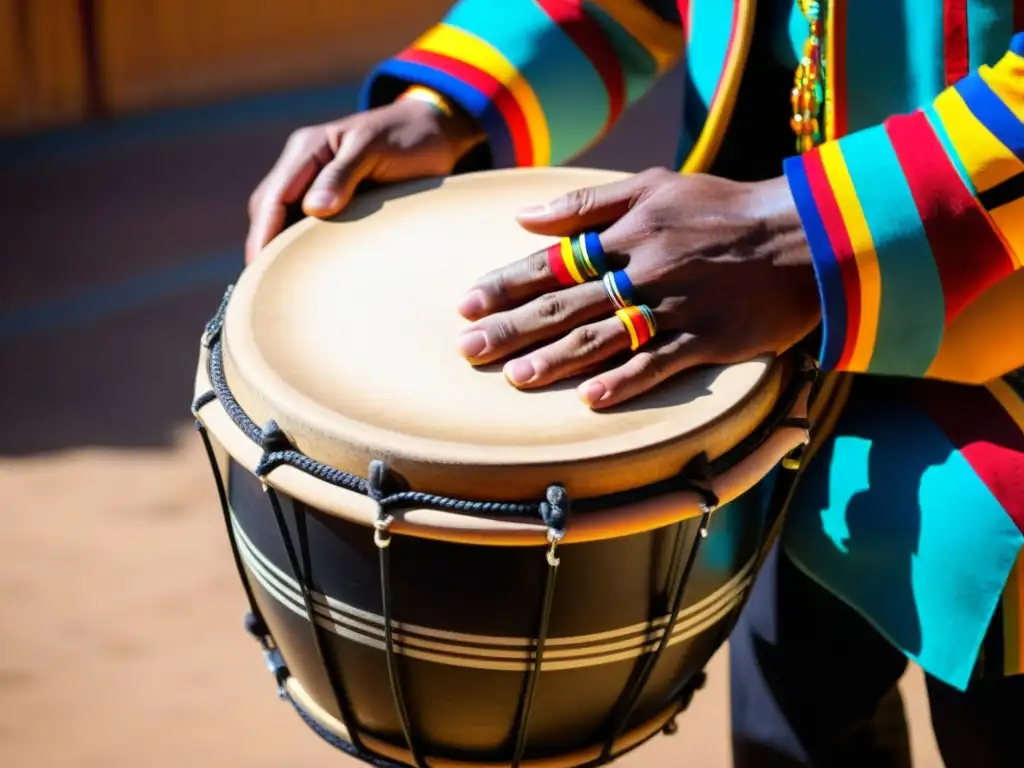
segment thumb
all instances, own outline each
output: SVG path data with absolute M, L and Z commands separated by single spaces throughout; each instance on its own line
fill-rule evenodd
M 544 205 L 532 206 L 518 211 L 517 220 L 524 229 L 537 234 L 552 236 L 567 236 L 592 229 L 600 225 L 615 221 L 625 215 L 635 205 L 646 188 L 646 180 L 638 174 L 628 178 L 600 186 L 581 188 L 563 195 Z
M 369 173 L 373 166 L 373 156 L 370 150 L 373 137 L 366 137 L 357 132 L 343 134 L 338 150 L 333 158 L 321 169 L 303 199 L 302 207 L 306 216 L 327 217 L 337 214 L 349 203 L 358 185 Z

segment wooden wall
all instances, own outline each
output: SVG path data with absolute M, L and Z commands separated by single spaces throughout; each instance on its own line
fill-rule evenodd
M 297 86 L 348 81 L 359 78 L 376 61 L 408 43 L 443 15 L 453 0 L 0 0 L 0 133 L 20 132 L 81 120 L 92 114 L 118 115 L 161 107 L 191 104 Z M 87 53 L 90 48 L 96 52 L 91 88 Z
M 23 132 L 39 126 L 79 121 L 87 114 L 87 92 L 83 62 L 82 35 L 76 0 L 0 0 L 0 132 Z

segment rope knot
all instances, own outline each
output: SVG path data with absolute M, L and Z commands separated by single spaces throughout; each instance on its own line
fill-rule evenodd
M 271 419 L 265 425 L 262 430 L 262 435 L 260 443 L 264 453 L 265 454 L 289 450 L 292 448 L 290 441 L 275 420 Z
M 193 402 L 191 408 L 191 413 L 198 423 L 198 413 L 204 406 L 217 399 L 216 394 L 214 390 L 211 390 L 196 397 Z M 197 431 L 201 426 L 202 425 L 197 425 Z
M 563 533 L 571 511 L 571 500 L 565 487 L 560 484 L 554 484 L 547 488 L 544 501 L 539 504 L 540 516 L 547 527 Z
M 556 568 L 560 561 L 556 554 L 557 547 L 564 536 L 566 527 L 571 510 L 571 500 L 566 488 L 560 484 L 553 484 L 547 488 L 544 501 L 540 503 L 539 508 L 540 515 L 547 528 L 547 537 L 549 544 L 546 556 L 550 568 Z
M 718 496 L 713 490 L 713 474 L 710 459 L 704 451 L 694 457 L 682 470 L 678 476 L 681 482 L 682 488 L 696 493 L 701 496 L 701 510 L 706 514 L 712 512 L 719 506 L 720 500 Z
M 379 505 L 384 496 L 383 488 L 387 478 L 387 465 L 381 460 L 375 459 L 370 462 L 368 480 L 368 495 Z M 378 516 L 382 515 L 382 511 L 378 511 Z
M 390 546 L 391 540 L 389 528 L 394 520 L 393 516 L 387 513 L 383 505 L 384 493 L 383 487 L 387 478 L 387 466 L 383 461 L 375 459 L 370 462 L 367 485 L 368 496 L 376 503 L 376 513 L 374 521 L 374 541 L 379 550 Z

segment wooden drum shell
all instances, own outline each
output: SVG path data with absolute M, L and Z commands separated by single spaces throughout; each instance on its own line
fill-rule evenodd
M 544 547 L 481 546 L 396 535 L 390 544 L 395 628 L 403 690 L 414 730 L 426 753 L 459 762 L 492 763 L 508 750 L 542 600 L 546 567 Z M 650 651 L 661 637 L 672 593 L 667 580 L 675 537 L 683 537 L 685 557 L 696 538 L 700 518 L 692 517 L 677 524 L 627 536 L 562 546 L 548 640 L 527 739 L 530 758 L 564 756 L 551 765 L 576 765 L 569 756 L 601 743 L 608 721 L 634 670 L 642 645 Z M 360 733 L 398 760 L 406 752 L 390 688 L 384 650 L 378 553 L 369 528 L 280 496 L 293 546 L 313 588 L 322 644 L 344 687 Z M 673 710 L 682 685 L 702 669 L 727 636 L 748 590 L 765 533 L 761 526 L 772 476 L 716 512 L 686 587 L 686 597 L 670 644 L 657 664 L 628 728 L 636 728 Z M 225 472 L 238 545 L 259 609 L 294 678 L 291 690 L 338 724 L 342 719 L 315 647 L 302 600 L 266 496 L 256 476 L 230 461 Z

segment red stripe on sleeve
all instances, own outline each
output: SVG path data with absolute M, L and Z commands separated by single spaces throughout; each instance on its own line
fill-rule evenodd
M 945 313 L 947 325 L 965 306 L 990 285 L 1013 271 L 1013 262 L 984 212 L 964 185 L 923 112 L 893 117 L 885 122 L 885 127 L 898 158 L 918 211 L 937 266 L 945 299 Z
M 852 244 L 842 214 L 827 176 L 818 151 L 811 151 L 803 156 L 809 184 L 838 264 L 845 294 L 847 310 L 847 337 L 844 341 L 843 351 L 836 366 L 840 371 L 847 364 L 854 348 L 860 323 L 861 300 L 859 278 Z
M 468 84 L 489 98 L 506 121 L 515 146 L 516 164 L 521 167 L 533 165 L 533 146 L 526 118 L 519 104 L 509 90 L 499 81 L 491 75 L 469 64 L 447 56 L 429 51 L 411 48 L 399 54 L 399 59 L 423 65 L 446 73 Z
M 616 122 L 625 108 L 626 88 L 624 73 L 617 54 L 598 22 L 583 10 L 581 0 L 536 0 L 537 3 L 574 43 L 592 64 L 605 85 L 609 101 L 609 113 L 602 134 L 607 132 Z
M 945 83 L 947 87 L 967 76 L 970 70 L 969 59 L 969 43 L 967 23 L 967 0 L 943 0 L 944 58 Z

